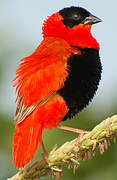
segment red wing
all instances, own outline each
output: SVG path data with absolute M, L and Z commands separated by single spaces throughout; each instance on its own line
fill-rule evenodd
M 56 41 L 50 38 L 48 41 L 48 39 L 44 40 L 33 54 L 21 60 L 22 61 L 24 62 L 21 63 L 16 71 L 16 76 L 15 80 L 16 82 L 15 84 L 18 95 L 17 94 L 18 105 L 15 119 L 18 123 L 24 120 L 26 116 L 30 114 L 40 103 L 42 103 L 46 102 L 49 97 L 55 93 L 64 85 L 64 81 L 65 81 L 68 74 L 66 70 L 67 68 L 67 59 L 71 52 L 70 51 L 68 47 L 68 46 L 64 40 L 58 41 L 57 39 Z

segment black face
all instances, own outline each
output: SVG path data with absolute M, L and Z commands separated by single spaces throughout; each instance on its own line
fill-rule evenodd
M 63 19 L 63 23 L 69 28 L 71 28 L 75 25 L 77 25 L 81 23 L 86 17 L 90 16 L 90 13 L 86 10 L 82 8 L 78 7 L 68 7 L 70 8 L 65 8 L 59 11 L 60 15 L 65 19 Z
M 67 28 L 72 28 L 72 27 L 81 23 L 82 24 L 94 24 L 100 22 L 101 22 L 101 20 L 95 16 L 94 16 L 89 12 L 85 9 L 80 7 L 72 7 L 74 6 L 66 8 L 65 8 L 59 11 L 60 14 L 63 18 L 63 20 L 62 20 L 65 26 L 66 24 Z

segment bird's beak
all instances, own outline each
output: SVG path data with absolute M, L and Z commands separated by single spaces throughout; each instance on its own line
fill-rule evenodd
M 91 14 L 91 15 L 85 18 L 82 22 L 82 24 L 88 25 L 89 23 L 90 25 L 95 24 L 103 21 L 99 18 Z

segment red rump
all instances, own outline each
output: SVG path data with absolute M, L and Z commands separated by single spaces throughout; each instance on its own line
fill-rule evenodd
M 57 95 L 52 99 L 54 100 L 50 101 L 43 105 L 38 107 L 28 116 L 27 116 L 25 120 L 17 125 L 16 125 L 13 142 L 13 159 L 14 163 L 17 168 L 24 167 L 32 160 L 37 149 L 39 144 L 41 143 L 42 133 L 44 129 L 50 129 L 57 126 L 64 117 L 65 115 L 68 111 L 68 109 L 63 98 L 61 96 Z

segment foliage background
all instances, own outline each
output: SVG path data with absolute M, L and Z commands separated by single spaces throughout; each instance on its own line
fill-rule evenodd
M 117 97 L 116 93 L 117 87 L 116 81 L 117 73 L 116 69 L 117 65 L 116 56 L 117 28 L 116 19 L 117 15 L 116 10 L 117 4 L 116 0 L 110 2 L 105 0 L 101 1 L 101 0 L 96 1 L 90 0 L 91 1 L 83 0 L 62 0 L 58 1 L 50 0 L 49 1 L 45 0 L 42 1 L 36 0 L 0 0 L 0 180 L 3 180 L 13 175 L 16 171 L 12 161 L 12 140 L 14 128 L 13 122 L 13 118 L 15 111 L 15 91 L 12 87 L 11 81 L 14 77 L 14 72 L 21 58 L 28 55 L 34 51 L 42 39 L 41 33 L 42 23 L 47 16 L 67 6 L 75 5 L 79 5 L 84 7 L 103 20 L 103 22 L 93 27 L 92 32 L 101 45 L 100 55 L 102 60 L 103 70 L 102 79 L 97 94 L 90 105 L 78 115 L 78 120 L 71 121 L 71 120 L 65 122 L 62 124 L 89 130 L 92 128 L 102 120 L 111 115 L 116 114 L 117 110 Z M 116 180 L 117 176 L 117 145 L 112 143 L 112 146 L 107 150 L 103 156 L 100 156 L 98 152 L 96 156 L 89 160 L 82 162 L 80 167 L 74 176 L 70 169 L 68 171 L 65 167 L 64 174 L 61 179 L 63 180 L 67 179 L 68 180 L 76 179 L 83 180 L 96 180 L 100 179 L 107 180 Z M 45 131 L 44 136 L 44 141 L 49 152 L 55 144 L 59 145 L 76 137 L 77 135 L 72 133 L 56 129 L 51 130 L 53 131 Z M 36 154 L 34 160 L 39 158 L 42 151 L 40 149 Z M 42 179 L 48 179 L 47 177 Z

